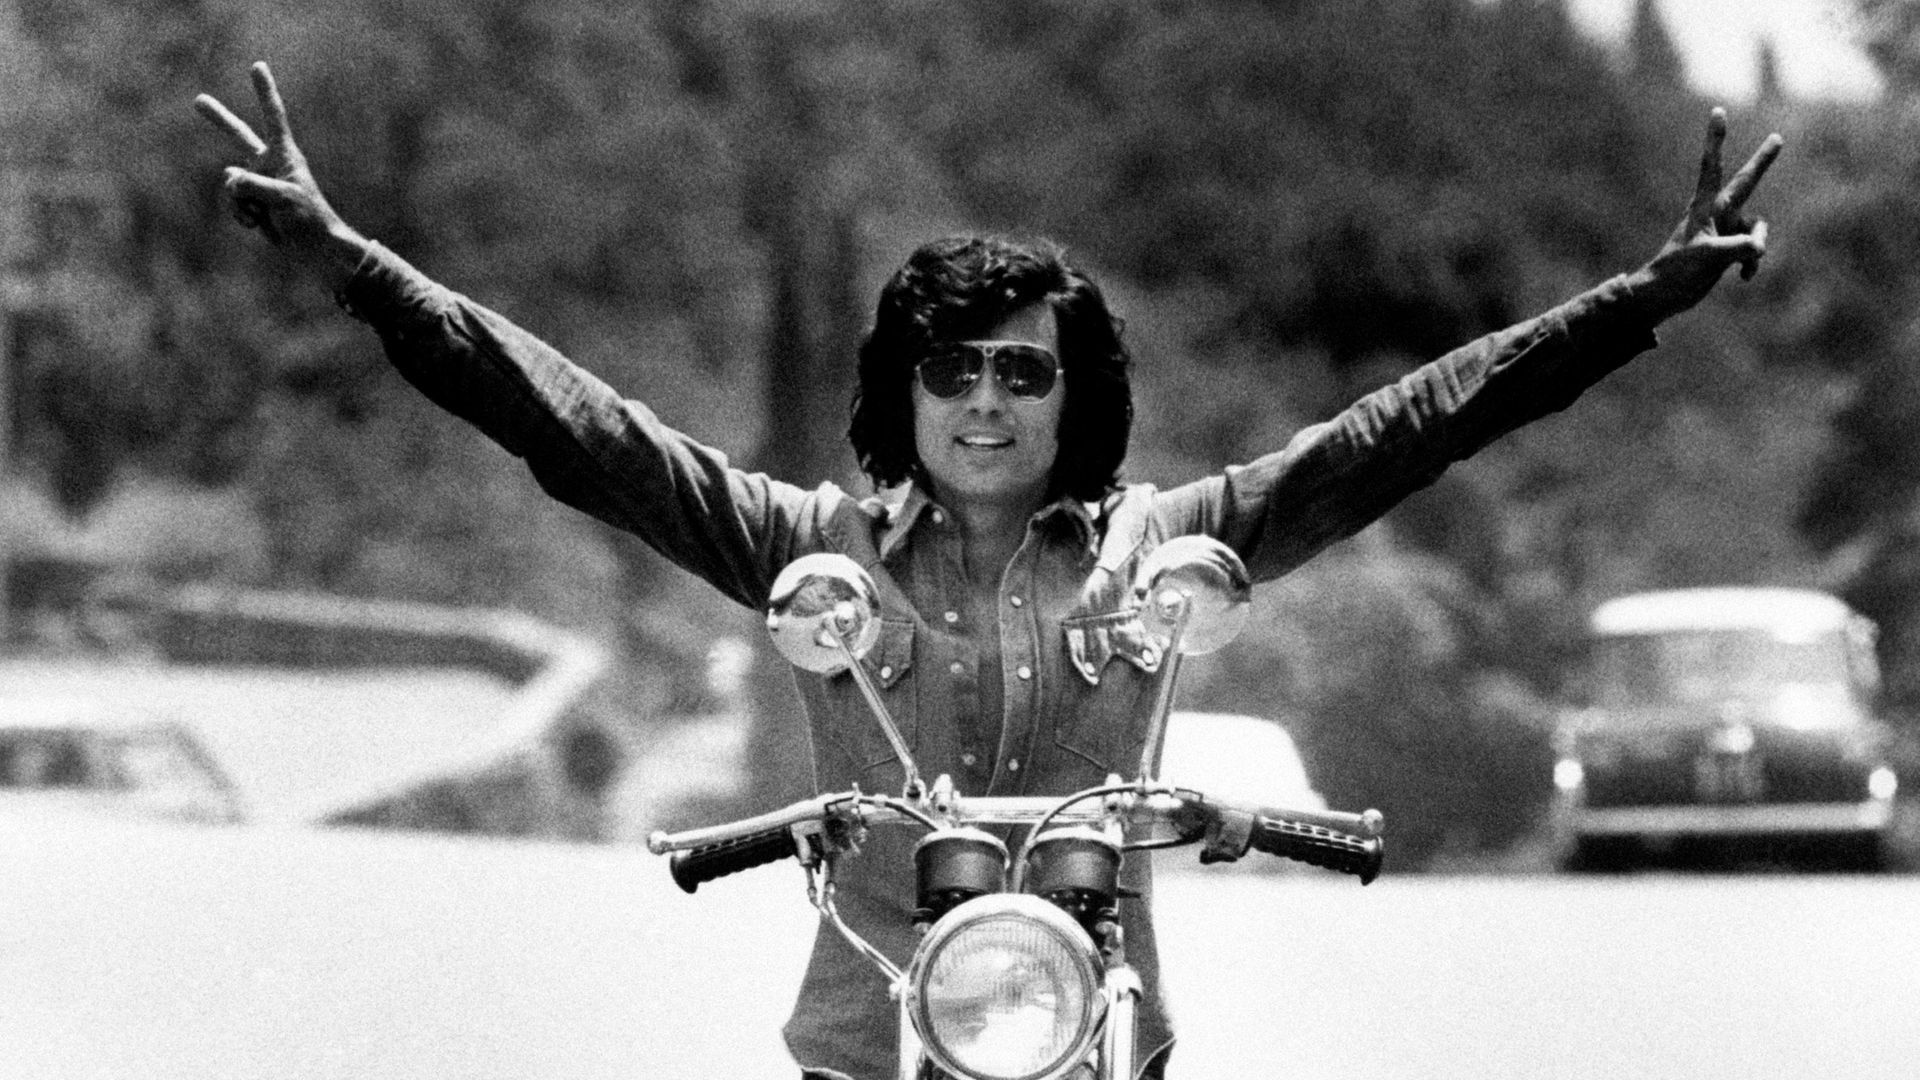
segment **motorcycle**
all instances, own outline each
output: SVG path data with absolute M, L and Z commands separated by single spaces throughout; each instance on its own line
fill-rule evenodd
M 1137 775 L 1059 797 L 971 797 L 957 791 L 947 775 L 926 784 L 861 659 L 879 637 L 878 594 L 871 577 L 843 555 L 808 555 L 789 565 L 773 584 L 767 626 L 777 648 L 797 667 L 824 674 L 849 671 L 905 771 L 900 796 L 852 790 L 826 793 L 750 819 L 648 838 L 653 854 L 671 854 L 671 877 L 687 893 L 716 878 L 792 857 L 805 868 L 808 897 L 820 916 L 885 974 L 899 1007 L 899 1080 L 948 1076 L 969 1080 L 1132 1080 L 1136 1066 L 1135 1015 L 1143 985 L 1127 961 L 1118 913 L 1121 865 L 1128 852 L 1198 843 L 1201 863 L 1233 862 L 1253 850 L 1356 876 L 1365 885 L 1379 874 L 1384 853 L 1384 821 L 1378 810 L 1352 813 L 1265 808 L 1224 800 L 1157 776 L 1157 756 L 1182 658 L 1214 651 L 1228 643 L 1244 623 L 1252 589 L 1234 552 L 1208 537 L 1170 539 L 1143 562 L 1133 585 L 1133 604 L 1166 656 Z M 844 923 L 834 904 L 836 868 L 857 852 L 872 827 L 911 827 L 926 831 L 914 850 L 917 896 L 912 918 L 920 941 L 903 968 Z M 988 826 L 1026 826 L 1015 853 Z

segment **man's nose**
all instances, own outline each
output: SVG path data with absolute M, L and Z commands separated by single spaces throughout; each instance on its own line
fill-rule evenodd
M 992 363 L 988 363 L 976 381 L 968 390 L 963 400 L 970 410 L 985 412 L 1003 411 L 1009 397 Z

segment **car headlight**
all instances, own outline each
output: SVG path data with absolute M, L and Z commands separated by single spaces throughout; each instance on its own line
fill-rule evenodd
M 1870 797 L 1884 801 L 1892 800 L 1898 791 L 1898 778 L 1893 769 L 1882 765 L 1872 771 L 1867 781 Z
M 928 1053 L 943 1069 L 970 1080 L 1047 1080 L 1064 1074 L 1091 1050 L 1103 1008 L 1100 954 L 1087 934 L 1074 920 L 1046 901 L 1028 894 L 993 894 L 964 902 L 933 925 L 917 950 L 908 972 L 908 1013 Z
M 1562 758 L 1556 762 L 1553 774 L 1554 785 L 1563 793 L 1577 791 L 1585 782 L 1585 770 L 1580 761 L 1574 758 Z

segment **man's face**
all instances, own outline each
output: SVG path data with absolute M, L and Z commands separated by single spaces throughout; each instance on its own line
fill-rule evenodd
M 913 389 L 916 449 L 931 482 L 935 499 L 958 513 L 970 506 L 1001 506 L 1032 513 L 1043 506 L 1058 448 L 1059 423 L 1066 390 L 1064 371 L 1045 398 L 1037 401 L 1018 398 L 1007 392 L 990 363 L 971 387 L 953 399 L 939 399 L 928 392 L 916 376 Z M 1053 310 L 1042 302 L 1019 310 L 976 340 L 1039 345 L 1058 356 L 1058 334 Z

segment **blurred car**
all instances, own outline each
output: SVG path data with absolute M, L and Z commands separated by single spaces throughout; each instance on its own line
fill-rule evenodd
M 1274 809 L 1325 810 L 1328 802 L 1312 783 L 1292 737 L 1280 723 L 1260 716 L 1175 710 L 1169 717 L 1160 766 L 1160 777 L 1223 799 Z M 1168 850 L 1155 863 L 1162 871 L 1200 869 L 1195 848 L 1185 847 Z M 1243 858 L 1234 866 L 1243 870 L 1276 871 L 1299 868 L 1302 864 L 1255 854 Z M 1206 867 L 1206 872 L 1218 873 L 1223 867 Z
M 0 697 L 0 807 L 12 810 L 78 810 L 221 823 L 240 821 L 243 816 L 239 792 L 185 724 L 135 706 L 80 697 Z
M 1747 839 L 1878 865 L 1893 855 L 1896 790 L 1893 733 L 1874 713 L 1879 684 L 1873 625 L 1830 594 L 1783 588 L 1704 588 L 1633 594 L 1602 603 L 1590 616 L 1590 653 L 1581 706 L 1560 718 L 1555 731 L 1556 820 L 1562 865 L 1573 869 L 1611 866 L 1651 853 L 1728 848 Z

